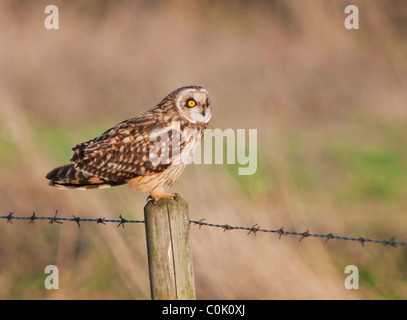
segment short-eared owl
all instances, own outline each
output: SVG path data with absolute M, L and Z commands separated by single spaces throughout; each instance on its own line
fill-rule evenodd
M 157 105 L 145 113 L 122 122 L 108 130 L 100 136 L 86 142 L 80 143 L 72 148 L 73 153 L 69 164 L 58 167 L 49 172 L 46 177 L 50 181 L 49 185 L 58 188 L 78 189 L 101 188 L 121 185 L 127 183 L 135 189 L 147 192 L 154 199 L 174 197 L 174 194 L 166 193 L 168 189 L 177 179 L 185 167 L 192 159 L 194 151 L 199 144 L 212 114 L 207 91 L 200 86 L 186 86 L 172 92 Z

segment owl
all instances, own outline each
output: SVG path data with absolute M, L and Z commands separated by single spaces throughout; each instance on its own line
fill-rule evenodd
M 199 86 L 186 86 L 173 91 L 158 104 L 143 114 L 119 123 L 94 139 L 78 144 L 72 148 L 72 154 L 69 164 L 58 167 L 49 172 L 46 176 L 51 187 L 66 189 L 77 189 L 84 190 L 94 188 L 104 188 L 127 184 L 133 189 L 149 193 L 149 198 L 156 200 L 163 198 L 175 198 L 177 194 L 167 192 L 181 174 L 187 164 L 191 162 L 195 150 L 199 145 L 212 114 L 208 93 L 205 89 Z

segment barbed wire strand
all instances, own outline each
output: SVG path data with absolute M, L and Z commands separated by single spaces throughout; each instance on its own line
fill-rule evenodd
M 381 240 L 362 237 L 351 237 L 335 235 L 333 233 L 325 234 L 310 233 L 308 229 L 304 232 L 285 231 L 284 228 L 276 229 L 261 229 L 257 223 L 251 227 L 233 226 L 226 224 L 217 224 L 204 222 L 205 218 L 198 221 L 190 220 L 190 224 L 198 225 L 200 230 L 202 226 L 220 228 L 224 231 L 237 230 L 241 230 L 248 231 L 247 235 L 253 234 L 255 237 L 257 232 L 270 233 L 278 234 L 278 240 L 283 236 L 295 236 L 299 237 L 299 242 L 308 237 L 325 238 L 325 243 L 329 240 L 333 239 L 359 242 L 364 246 L 365 243 L 373 243 L 387 245 L 394 247 L 401 246 L 407 246 L 407 242 L 395 241 L 394 237 L 388 240 Z M 142 220 L 130 220 L 123 218 L 120 214 L 119 219 L 91 218 L 82 218 L 74 216 L 71 218 L 57 217 L 58 209 L 53 217 L 45 216 L 36 216 L 35 212 L 30 216 L 14 216 L 14 212 L 10 212 L 7 216 L 0 216 L 0 219 L 6 219 L 11 225 L 13 220 L 27 220 L 31 223 L 34 224 L 36 220 L 48 220 L 50 224 L 56 223 L 61 224 L 65 221 L 76 222 L 79 228 L 81 222 L 96 222 L 97 224 L 118 223 L 117 227 L 123 226 L 127 223 L 146 223 Z

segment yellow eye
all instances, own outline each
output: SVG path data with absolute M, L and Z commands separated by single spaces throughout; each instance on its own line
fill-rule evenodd
M 188 107 L 193 108 L 191 107 L 195 107 L 197 103 L 196 102 L 194 99 L 189 99 L 187 102 Z

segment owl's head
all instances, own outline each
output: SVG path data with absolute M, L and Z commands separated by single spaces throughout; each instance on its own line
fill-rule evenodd
M 183 117 L 187 120 L 192 123 L 208 123 L 212 116 L 211 105 L 210 105 L 208 92 L 204 88 L 197 86 L 190 86 L 186 87 L 183 87 L 174 91 L 173 94 L 175 104 L 181 115 Z

